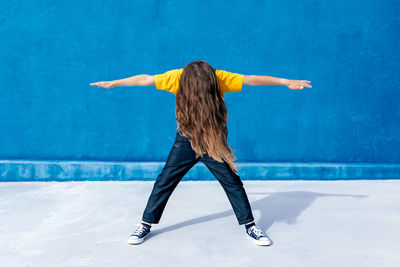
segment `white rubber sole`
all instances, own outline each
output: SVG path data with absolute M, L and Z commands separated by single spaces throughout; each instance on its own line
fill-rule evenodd
M 246 234 L 247 238 L 248 238 L 254 242 L 256 244 L 262 246 L 267 246 L 272 245 L 273 242 L 269 240 L 256 240 L 248 235 L 249 234 Z
M 144 242 L 144 238 L 140 239 L 134 239 L 128 238 L 127 241 L 127 243 L 131 245 L 135 245 L 140 244 Z
M 146 237 L 139 239 L 128 238 L 127 241 L 128 244 L 133 245 L 137 245 L 143 243 L 145 239 L 147 236 Z
M 143 243 L 146 238 L 152 233 L 150 232 L 149 234 L 144 237 L 140 239 L 136 239 L 129 237 L 128 236 L 127 243 L 131 245 L 135 245 Z

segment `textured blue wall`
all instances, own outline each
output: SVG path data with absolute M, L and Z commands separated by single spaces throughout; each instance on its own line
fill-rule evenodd
M 400 93 L 399 58 L 400 23 L 398 16 L 400 1 L 363 0 L 345 1 L 278 0 L 272 1 L 119 1 L 2 1 L 0 17 L 0 159 L 126 161 L 165 161 L 177 130 L 174 115 L 175 98 L 173 94 L 158 90 L 154 87 L 117 87 L 106 91 L 89 86 L 90 82 L 118 79 L 138 74 L 158 74 L 174 68 L 181 68 L 191 61 L 203 58 L 216 68 L 238 73 L 268 75 L 285 78 L 311 80 L 313 88 L 294 90 L 281 86 L 244 86 L 241 92 L 225 94 L 229 115 L 229 141 L 239 161 L 252 162 L 313 162 L 400 163 Z

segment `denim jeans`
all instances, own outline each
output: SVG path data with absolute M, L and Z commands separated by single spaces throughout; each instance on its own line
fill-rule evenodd
M 153 188 L 142 217 L 142 221 L 155 224 L 159 223 L 162 214 L 169 198 L 176 187 L 182 178 L 200 159 L 220 183 L 226 194 L 233 209 L 239 225 L 253 221 L 254 219 L 249 201 L 245 190 L 239 176 L 233 172 L 229 166 L 225 161 L 219 162 L 208 156 L 207 153 L 196 159 L 195 153 L 191 147 L 190 142 L 186 137 L 182 136 L 177 131 L 174 143 L 171 149 L 166 162 L 161 172 L 154 183 Z

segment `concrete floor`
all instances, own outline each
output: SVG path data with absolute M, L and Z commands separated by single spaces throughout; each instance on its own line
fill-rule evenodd
M 268 247 L 257 246 L 245 237 L 244 226 L 239 226 L 224 191 L 217 181 L 188 181 L 182 180 L 172 195 L 159 224 L 153 224 L 151 236 L 141 245 L 127 245 L 126 240 L 139 222 L 154 182 L 135 181 L 91 182 L 12 182 L 0 183 L 0 266 L 220 266 L 317 266 L 400 266 L 399 244 L 400 240 L 400 180 L 308 181 L 243 181 L 251 203 L 256 222 L 267 233 L 274 243 Z

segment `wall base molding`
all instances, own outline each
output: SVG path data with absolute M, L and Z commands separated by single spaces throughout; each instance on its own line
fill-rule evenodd
M 155 180 L 166 162 L 115 162 L 93 161 L 42 161 L 20 160 L 0 160 L 0 181 L 4 182 L 27 181 L 82 181 L 86 180 L 93 181 L 114 180 L 129 181 L 127 180 L 150 181 Z M 278 162 L 236 162 L 239 170 L 238 173 L 242 180 L 348 180 L 371 179 L 400 179 L 400 164 L 368 163 L 351 163 L 297 162 L 286 163 Z M 184 177 L 183 180 L 215 180 L 215 178 L 202 162 L 198 162 Z

